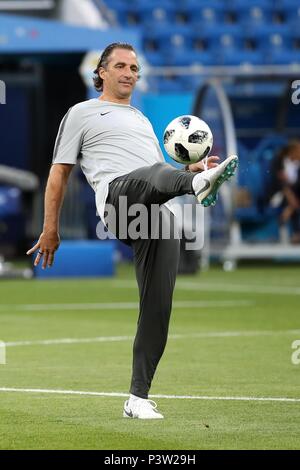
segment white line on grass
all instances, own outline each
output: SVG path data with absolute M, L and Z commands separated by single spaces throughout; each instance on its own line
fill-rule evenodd
M 61 303 L 57 304 L 53 303 L 35 304 L 8 304 L 0 306 L 0 310 L 28 311 L 77 310 L 133 310 L 139 308 L 139 302 L 109 302 L 107 303 Z M 238 307 L 247 307 L 255 305 L 254 301 L 242 300 L 214 300 L 212 301 L 209 300 L 205 301 L 173 301 L 173 309 L 188 308 L 215 308 Z
M 154 395 L 149 395 L 149 398 L 154 398 L 198 400 L 213 400 L 242 401 L 249 401 L 272 402 L 277 402 L 300 403 L 300 398 L 274 397 L 250 397 L 218 396 L 220 397 L 212 396 L 208 396 L 168 395 L 156 394 Z M 109 397 L 128 397 L 128 393 L 118 392 L 93 392 L 85 391 L 63 390 L 40 389 L 14 388 L 1 387 L 0 392 L 7 392 L 30 393 L 70 395 L 90 396 Z
M 245 284 L 238 284 L 222 282 L 223 283 L 206 283 L 201 281 L 197 282 L 193 281 L 184 281 L 178 280 L 176 283 L 176 290 L 182 290 L 224 292 L 236 293 L 237 292 L 243 293 L 258 294 L 290 295 L 300 295 L 300 288 L 296 286 L 271 285 Z M 119 281 L 114 280 L 110 282 L 110 287 L 119 288 L 136 288 L 137 285 L 135 281 L 118 280 Z
M 300 330 L 288 330 L 280 331 L 263 330 L 259 331 L 232 331 L 210 332 L 206 332 L 187 334 L 170 334 L 169 337 L 170 340 L 199 338 L 201 339 L 209 338 L 244 337 L 267 336 L 290 335 L 300 335 Z M 41 340 L 25 341 L 7 342 L 5 343 L 6 347 L 30 346 L 35 345 L 42 345 L 73 344 L 88 343 L 133 341 L 134 337 L 132 336 L 101 336 L 103 337 L 83 338 L 65 338 Z
M 213 292 L 218 291 L 234 293 L 266 294 L 285 295 L 300 295 L 300 288 L 298 287 L 279 286 L 255 285 L 232 284 L 220 283 L 222 284 L 212 283 L 214 284 L 206 283 L 191 283 L 183 281 L 175 285 L 177 289 L 200 291 L 211 291 Z

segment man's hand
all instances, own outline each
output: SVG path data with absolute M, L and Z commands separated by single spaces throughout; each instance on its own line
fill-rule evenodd
M 58 248 L 60 243 L 59 230 L 59 216 L 65 193 L 69 176 L 74 165 L 70 164 L 53 164 L 50 170 L 45 193 L 45 209 L 43 229 L 38 242 L 25 254 L 29 255 L 38 250 L 37 258 L 35 258 L 34 265 L 37 266 L 42 258 L 43 258 L 42 268 L 51 267 L 54 260 L 54 253 Z
M 190 172 L 198 172 L 203 171 L 205 170 L 204 163 L 202 160 L 201 161 L 189 165 L 188 168 Z M 207 160 L 207 169 L 210 169 L 218 166 L 218 161 L 221 159 L 217 156 L 209 156 Z
M 37 266 L 42 258 L 43 258 L 42 270 L 47 267 L 51 267 L 54 261 L 54 253 L 58 248 L 60 243 L 60 239 L 59 234 L 55 231 L 51 232 L 42 232 L 37 243 L 25 254 L 30 255 L 38 250 L 38 253 L 36 257 L 34 262 L 34 266 Z

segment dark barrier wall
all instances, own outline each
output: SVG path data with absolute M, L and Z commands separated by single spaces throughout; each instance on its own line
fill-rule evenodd
M 30 92 L 26 89 L 7 86 L 6 93 L 7 91 L 6 104 L 0 106 L 0 140 L 1 144 L 0 155 L 0 163 L 17 167 L 22 169 L 26 169 L 30 167 L 29 157 L 30 151 L 30 133 L 32 133 L 30 115 Z

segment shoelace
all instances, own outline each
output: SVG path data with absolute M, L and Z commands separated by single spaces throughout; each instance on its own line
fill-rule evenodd
M 143 399 L 145 400 L 139 401 L 138 406 L 139 408 L 142 407 L 146 406 L 152 408 L 150 409 L 156 411 L 157 407 L 157 403 L 152 400 L 148 399 Z

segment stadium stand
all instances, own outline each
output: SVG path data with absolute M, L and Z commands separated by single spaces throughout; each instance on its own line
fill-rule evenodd
M 2 65 L 8 79 L 25 83 L 29 74 L 33 76 L 30 94 L 36 89 L 36 106 L 40 117 L 46 108 L 56 115 L 49 118 L 50 128 L 45 132 L 42 121 L 32 113 L 39 124 L 34 152 L 29 150 L 27 126 L 31 123 L 26 117 L 29 112 L 29 88 L 21 90 L 16 86 L 5 109 L 6 117 L 14 112 L 13 102 L 18 101 L 19 115 L 18 142 L 14 142 L 14 165 L 29 170 L 30 158 L 37 174 L 43 181 L 48 163 L 42 162 L 35 156 L 43 154 L 49 157 L 61 113 L 75 102 L 95 96 L 89 83 L 91 61 L 87 65 L 87 76 L 83 86 L 77 70 L 86 51 L 91 51 L 96 43 L 99 50 L 109 42 L 122 41 L 131 42 L 137 47 L 142 67 L 142 79 L 147 85 L 137 90 L 138 98 L 134 103 L 148 111 L 158 137 L 162 136 L 163 128 L 171 117 L 170 112 L 172 105 L 174 113 L 192 112 L 192 105 L 196 95 L 207 79 L 212 77 L 221 83 L 233 112 L 237 149 L 241 163 L 237 180 L 238 192 L 235 196 L 239 201 L 233 215 L 240 227 L 243 238 L 254 242 L 258 232 L 277 220 L 277 212 L 267 206 L 263 186 L 267 186 L 270 163 L 278 147 L 285 139 L 297 136 L 300 123 L 298 109 L 291 102 L 291 82 L 300 75 L 300 4 L 298 0 L 199 0 L 89 0 L 104 19 L 93 31 L 91 23 L 83 23 L 86 28 L 75 34 L 63 15 L 59 16 L 56 2 L 37 1 L 23 2 L 23 11 L 13 8 L 21 3 L 12 1 L 0 3 L 0 13 L 15 13 L 3 19 L 3 33 L 8 40 L 0 46 L 9 52 Z M 74 204 L 80 190 L 72 180 L 70 195 L 66 197 L 66 216 L 62 220 L 63 235 L 73 237 L 86 236 L 92 238 L 95 225 L 94 211 L 86 211 L 87 223 L 83 231 L 82 208 Z M 214 101 L 208 108 L 208 114 L 203 116 L 211 125 L 218 140 L 219 129 L 214 119 L 216 108 Z M 214 226 L 223 227 L 221 203 L 212 213 Z M 70 72 L 73 76 L 72 85 L 68 90 L 69 101 L 61 101 L 67 96 L 63 82 Z M 9 147 L 8 118 L 5 120 L 2 141 Z M 265 230 L 265 239 L 278 237 L 278 227 L 269 231 Z M 40 100 L 43 93 L 37 82 L 43 79 L 48 99 Z M 224 143 L 213 150 L 223 158 L 226 154 Z M 18 63 L 18 58 L 12 63 L 9 54 L 24 55 L 25 60 Z M 100 28 L 106 20 L 112 26 L 101 36 Z M 2 155 L 3 164 L 9 165 L 10 151 Z M 19 14 L 23 15 L 22 28 L 18 27 Z M 171 106 L 168 100 L 173 95 L 174 101 Z M 44 19 L 28 18 L 30 14 Z M 35 4 L 36 8 L 30 10 L 27 6 Z M 159 105 L 155 108 L 155 99 L 159 99 Z M 36 226 L 42 221 L 36 216 Z M 59 21 L 45 21 L 51 17 Z M 1 6 L 11 4 L 11 9 Z M 39 204 L 35 211 L 40 214 Z M 74 216 L 73 207 L 78 209 Z M 61 57 L 66 63 L 62 66 Z M 178 104 L 183 97 L 182 105 Z
M 193 64 L 210 65 L 236 65 L 247 64 L 260 65 L 265 63 L 273 65 L 300 64 L 300 3 L 296 0 L 258 0 L 251 2 L 246 2 L 242 0 L 212 0 L 208 1 L 182 0 L 175 3 L 168 0 L 156 1 L 134 0 L 130 2 L 123 0 L 111 0 L 106 2 L 107 7 L 111 10 L 118 23 L 123 27 L 134 27 L 139 28 L 143 37 L 143 49 L 146 58 L 150 65 L 157 66 L 184 66 Z M 166 87 L 163 80 L 155 88 L 163 91 Z M 179 77 L 177 89 L 181 88 Z M 191 87 L 194 81 L 190 81 Z

